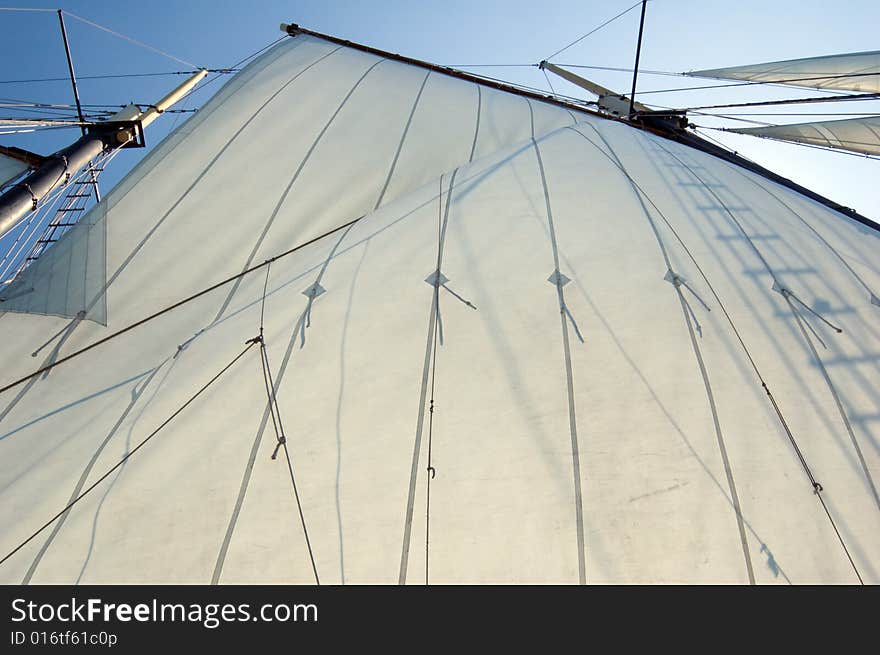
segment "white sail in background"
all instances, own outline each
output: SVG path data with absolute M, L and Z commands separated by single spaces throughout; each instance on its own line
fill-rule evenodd
M 0 385 L 6 386 L 57 360 L 61 363 L 0 393 L 0 546 L 3 583 L 315 583 L 441 582 L 644 582 L 741 583 L 880 582 L 880 464 L 878 291 L 880 232 L 728 162 L 627 125 L 300 34 L 262 54 L 156 149 L 73 230 L 23 275 L 0 308 Z M 281 422 L 265 383 L 259 343 L 235 359 L 262 331 Z M 88 494 L 29 542 L 31 535 L 89 488 Z M 272 263 L 198 294 L 272 258 Z
M 828 121 L 821 121 L 784 125 L 730 129 L 728 131 L 786 141 L 790 141 L 872 155 L 880 155 L 880 117 L 861 117 L 851 119 Z
M 688 76 L 787 84 L 794 86 L 824 89 L 846 90 L 869 93 L 880 93 L 880 51 L 832 55 L 731 67 L 693 71 L 686 73 Z
M 14 179 L 29 168 L 27 164 L 17 159 L 0 154 L 0 188 L 4 187 L 7 183 Z

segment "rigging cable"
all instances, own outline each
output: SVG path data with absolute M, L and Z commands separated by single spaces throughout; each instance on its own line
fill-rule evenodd
M 547 73 L 545 69 L 542 68 L 541 70 L 553 95 L 556 96 L 557 94 Z
M 36 376 L 60 364 L 76 357 L 115 338 L 182 306 L 202 296 L 226 285 L 277 260 L 287 256 L 352 225 L 359 221 L 361 216 L 309 240 L 291 248 L 258 264 L 252 266 L 242 271 L 189 296 L 108 335 L 52 363 L 0 388 L 0 394 L 19 385 Z
M 781 294 L 791 309 L 806 342 L 821 370 L 837 405 L 863 467 L 870 487 L 880 508 L 880 499 L 877 495 L 874 483 L 838 397 L 812 341 L 803 326 L 804 319 L 791 302 L 792 297 L 803 304 L 792 292 L 780 286 Z M 739 221 L 718 195 L 695 171 L 692 167 L 658 141 L 657 146 L 687 170 L 704 188 L 725 211 L 743 235 L 774 281 L 774 285 L 778 285 L 777 276 Z M 801 455 L 795 440 L 774 400 L 773 405 L 792 445 L 798 454 L 802 465 L 813 486 L 814 493 L 818 497 L 859 582 L 864 583 L 859 571 L 821 495 L 824 489 L 814 478 Z M 730 317 L 710 284 L 709 286 L 740 341 L 741 345 L 746 348 Z M 747 354 L 758 377 L 771 400 L 772 396 L 754 362 L 746 349 Z M 815 311 L 804 305 L 820 319 L 825 320 Z M 698 269 L 708 284 L 708 280 L 697 264 Z M 828 323 L 834 330 L 842 330 Z M 818 336 L 811 326 L 810 328 L 814 335 Z
M 126 463 L 129 459 L 194 401 L 240 359 L 256 342 L 250 339 L 243 350 L 237 355 L 154 430 L 135 447 L 125 455 L 113 466 L 44 524 L 0 560 L 0 566 L 56 521 L 68 512 L 83 498 L 114 472 Z
M 165 57 L 196 69 L 202 68 L 197 65 L 154 47 L 139 41 L 133 38 L 115 31 L 107 27 L 64 10 L 63 13 L 79 21 L 101 30 L 161 55 Z
M 762 135 L 747 135 L 750 136 L 776 141 L 780 141 L 786 144 L 815 149 L 826 152 L 857 157 L 871 160 L 880 161 L 880 156 L 855 152 L 846 150 L 802 142 L 785 140 Z M 705 126 L 695 125 L 696 128 L 704 130 L 711 130 L 736 134 L 729 129 Z M 726 149 L 730 150 L 729 146 L 725 146 Z
M 200 71 L 198 70 L 188 70 L 184 71 L 153 72 L 145 73 L 111 74 L 99 74 L 93 75 L 77 76 L 77 80 L 90 79 L 116 79 L 129 78 L 152 77 L 178 75 L 192 75 Z M 69 82 L 69 78 L 58 77 L 54 78 L 35 78 L 12 80 L 0 80 L 0 84 L 15 84 L 32 83 L 55 82 Z M 226 74 L 238 71 L 234 66 L 230 68 L 206 69 L 211 73 Z
M 828 80 L 857 77 L 866 76 L 877 76 L 879 73 L 853 73 L 849 74 L 827 75 L 818 76 L 802 77 L 768 81 L 758 80 L 754 80 L 722 84 L 706 85 L 678 88 L 662 89 L 637 92 L 641 94 L 658 93 L 735 87 L 746 86 L 779 86 L 785 88 L 794 83 L 815 80 Z M 846 93 L 846 90 L 816 88 L 817 91 L 829 91 L 833 90 L 837 93 Z M 683 73 L 679 75 L 689 77 L 699 77 Z M 795 85 L 800 86 L 810 87 L 810 85 Z
M 179 102 L 187 98 L 192 94 L 200 91 L 223 75 L 225 71 L 238 71 L 240 66 L 246 62 L 272 47 L 289 36 L 285 35 L 275 40 L 270 43 L 240 60 L 227 69 L 212 69 L 218 73 L 209 79 L 202 80 L 199 84 L 181 97 L 178 101 Z
M 803 104 L 823 102 L 830 102 L 853 101 L 876 100 L 880 97 L 880 93 L 864 93 L 860 94 L 854 94 L 840 95 L 832 97 L 813 97 L 767 101 L 761 101 L 753 102 L 692 107 L 684 108 L 683 111 L 704 110 L 710 109 L 727 108 L 761 106 L 769 106 L 791 104 Z
M 598 70 L 627 73 L 632 73 L 634 69 L 630 68 L 590 65 L 560 63 L 556 65 L 565 68 L 579 68 L 593 70 Z M 704 87 L 707 88 L 717 88 L 729 86 L 745 86 L 750 85 L 773 86 L 778 86 L 788 88 L 784 83 L 787 80 L 778 80 L 776 81 L 743 81 L 730 84 L 715 85 Z M 676 77 L 696 77 L 683 72 L 652 70 L 648 70 L 639 68 L 639 73 L 659 76 Z M 838 95 L 848 93 L 844 90 L 825 88 L 816 88 L 815 91 Z M 821 76 L 821 79 L 831 79 L 836 76 L 831 75 Z M 852 75 L 842 75 L 849 78 Z M 811 78 L 797 78 L 800 79 L 813 79 Z
M 642 0 L 640 0 L 627 9 L 601 24 L 595 28 L 544 59 L 547 61 L 575 45 L 612 22 L 621 17 L 642 4 Z
M 822 485 L 817 482 L 783 414 L 764 379 L 750 351 L 727 309 L 706 274 L 697 262 L 690 249 L 686 246 L 681 237 L 649 195 L 643 189 L 627 172 L 620 161 L 616 161 L 581 131 L 573 127 L 568 127 L 585 139 L 618 168 L 638 192 L 654 209 L 675 237 L 707 285 L 725 317 L 773 407 L 775 412 L 800 463 L 822 505 L 829 520 L 859 581 L 862 582 L 862 578 L 851 557 L 848 549 L 840 534 L 835 522 L 827 508 L 821 495 Z M 682 164 L 696 179 L 701 180 L 682 160 L 661 145 L 662 149 Z M 591 126 L 598 135 L 603 138 L 595 127 Z M 812 348 L 812 343 L 807 340 Z M 790 303 L 786 296 L 786 301 Z
M 426 515 L 425 519 L 426 531 L 425 556 L 425 584 L 429 585 L 430 539 L 430 500 L 431 482 L 436 473 L 433 464 L 432 453 L 433 419 L 435 404 L 435 390 L 436 362 L 440 330 L 438 320 L 435 324 L 433 339 L 428 424 L 427 447 L 426 505 Z M 443 174 L 440 178 L 440 191 L 438 197 L 438 260 L 442 256 L 443 230 Z M 434 286 L 433 301 L 439 319 L 440 314 L 439 303 L 440 266 L 438 261 L 437 276 Z M 448 199 L 452 194 L 452 184 L 451 182 Z
M 271 264 L 271 260 L 266 266 L 266 274 L 261 302 L 259 335 L 247 343 L 259 343 L 260 347 L 262 373 L 268 401 L 273 427 L 276 437 L 276 445 L 271 457 L 272 461 L 276 459 L 279 448 L 283 448 L 288 467 L 295 499 L 316 584 L 320 586 L 320 582 L 301 502 L 285 435 L 279 406 L 272 377 L 264 335 L 264 317 L 265 301 Z

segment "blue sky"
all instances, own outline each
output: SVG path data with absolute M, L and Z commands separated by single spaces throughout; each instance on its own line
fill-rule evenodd
M 635 3 L 631 0 L 533 2 L 517 0 L 454 0 L 414 2 L 395 0 L 310 0 L 294 2 L 278 0 L 160 0 L 148 3 L 125 3 L 114 0 L 18 0 L 9 4 L 19 7 L 64 9 L 203 67 L 227 67 L 279 37 L 278 23 L 285 21 L 413 57 L 447 65 L 535 63 Z M 641 63 L 643 69 L 675 72 L 782 59 L 879 49 L 875 30 L 880 23 L 880 4 L 874 0 L 850 0 L 833 3 L 823 0 L 738 1 L 652 0 L 648 8 Z M 880 222 L 880 198 L 875 189 L 880 161 L 718 133 L 710 133 L 750 158 Z M 0 11 L 0 98 L 45 102 L 73 102 L 68 82 L 25 83 L 9 81 L 68 75 L 55 14 Z M 78 76 L 182 71 L 188 67 L 68 17 L 67 25 Z M 639 18 L 637 8 L 555 58 L 555 62 L 601 66 L 632 67 Z M 86 104 L 149 103 L 159 98 L 184 78 L 174 75 L 80 81 L 81 100 Z M 815 91 L 772 88 L 736 88 L 653 94 L 643 98 L 659 105 L 680 107 L 815 95 Z M 44 133 L 0 136 L 0 142 L 47 154 L 73 140 L 79 132 L 68 129 Z M 546 89 L 545 77 L 534 67 L 467 68 L 466 70 Z M 645 74 L 640 77 L 640 90 L 676 88 L 716 82 Z M 108 188 L 135 163 L 144 151 L 132 150 L 121 154 L 103 175 L 102 186 Z M 880 102 L 795 107 L 783 111 L 880 112 Z M 616 91 L 629 91 L 631 74 L 602 71 L 580 71 Z M 165 115 L 147 131 L 148 144 L 155 145 L 185 114 Z M 185 108 L 197 108 L 220 86 L 222 78 L 188 98 Z M 557 90 L 589 98 L 585 93 L 553 80 Z M 754 118 L 777 122 L 799 122 L 807 117 Z M 700 124 L 720 125 L 712 119 L 699 119 Z

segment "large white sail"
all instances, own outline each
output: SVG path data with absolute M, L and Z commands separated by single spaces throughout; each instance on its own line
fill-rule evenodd
M 707 154 L 616 122 L 305 35 L 297 35 L 254 61 L 145 160 L 17 283 L 17 296 L 0 305 L 0 341 L 3 387 L 68 355 L 73 357 L 0 393 L 0 541 L 2 582 L 120 582 L 321 583 L 527 582 L 880 582 L 880 533 L 877 335 L 880 233 L 797 193 Z M 264 380 L 260 343 L 245 345 L 262 332 L 281 423 Z M 32 534 L 87 490 L 74 506 L 31 539 Z
M 786 84 L 801 87 L 847 90 L 869 93 L 880 93 L 880 51 L 871 51 L 754 64 L 750 65 L 692 71 L 685 74 L 690 76 Z
M 850 151 L 863 154 L 880 155 L 880 117 L 873 116 L 831 121 L 820 121 L 783 125 L 730 129 L 729 131 L 756 136 Z

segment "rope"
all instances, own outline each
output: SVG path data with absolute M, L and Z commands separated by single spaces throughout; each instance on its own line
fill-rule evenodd
M 179 75 L 192 75 L 200 71 L 198 70 L 188 70 L 184 71 L 155 72 L 145 73 L 115 74 L 85 75 L 77 75 L 77 80 L 90 79 L 111 79 L 134 78 Z M 36 78 L 12 80 L 0 80 L 0 84 L 13 84 L 34 83 L 57 82 L 69 82 L 69 78 L 59 77 L 55 78 Z M 227 69 L 206 69 L 211 73 L 225 74 L 237 72 L 235 66 Z M 85 106 L 111 106 L 109 105 L 82 105 Z
M 880 157 L 873 155 L 819 145 L 784 139 L 763 135 L 755 135 L 753 134 L 749 136 L 772 140 L 791 145 L 821 150 L 825 152 L 856 157 L 878 161 L 880 161 Z M 711 130 L 725 132 L 731 132 L 730 129 L 696 125 L 695 127 L 705 130 Z M 764 124 L 766 126 L 770 126 L 774 127 L 778 125 Z M 723 146 L 727 149 L 733 151 L 727 146 Z
M 272 461 L 276 459 L 279 448 L 283 447 L 299 515 L 316 584 L 320 586 L 320 582 L 301 502 L 284 431 L 280 409 L 271 376 L 271 370 L 264 335 L 264 310 L 270 267 L 267 263 L 266 275 L 261 303 L 259 335 L 247 343 L 259 343 L 260 347 L 262 372 L 274 431 L 276 436 L 276 445 L 271 457 Z
M 701 87 L 692 87 L 693 89 L 704 88 L 719 88 L 733 86 L 743 86 L 754 85 L 787 87 L 785 82 L 811 78 L 795 78 L 791 80 L 763 81 L 747 81 L 717 85 L 709 85 Z M 635 70 L 631 68 L 559 63 L 558 66 L 566 68 L 576 68 L 631 73 Z M 696 77 L 688 73 L 682 72 L 652 70 L 646 70 L 639 68 L 639 74 L 673 77 Z M 847 94 L 845 90 L 822 88 L 817 88 L 816 91 L 835 95 Z M 641 92 L 639 93 L 659 93 L 661 90 Z M 825 76 L 819 79 L 831 79 L 835 76 Z M 668 89 L 670 91 L 685 90 L 687 89 Z M 841 75 L 841 77 L 850 77 L 853 75 Z
M 449 68 L 488 68 L 511 67 L 536 67 L 536 64 L 529 63 L 531 64 L 443 64 L 442 67 Z
M 549 77 L 549 76 L 544 68 L 540 68 L 544 76 L 553 95 L 557 95 L 555 90 Z
M 86 346 L 58 360 L 4 386 L 0 390 L 1 394 L 62 363 L 68 361 L 113 339 L 209 293 L 266 266 L 275 261 L 300 250 L 359 221 L 363 217 L 359 217 L 279 254 L 261 263 L 250 267 L 237 274 L 231 276 L 158 311 Z
M 442 346 L 442 323 L 440 323 L 439 295 L 440 279 L 440 259 L 442 255 L 443 225 L 443 174 L 440 178 L 440 189 L 438 197 L 438 264 L 433 293 L 433 301 L 437 315 L 433 337 L 429 407 L 427 450 L 426 503 L 425 523 L 426 527 L 425 560 L 425 584 L 429 585 L 430 541 L 430 500 L 431 482 L 436 473 L 433 464 L 432 454 L 433 428 L 433 418 L 435 403 L 436 360 L 438 347 L 438 339 Z M 447 204 L 451 198 L 453 178 L 447 199 Z
M 663 213 L 650 197 L 625 169 L 615 154 L 613 158 L 603 150 L 587 136 L 574 127 L 568 127 L 573 131 L 589 142 L 618 168 L 638 192 L 654 209 L 673 234 L 700 274 L 722 311 L 768 398 L 799 460 L 801 465 L 822 505 L 828 519 L 836 533 L 847 556 L 852 564 L 852 559 L 831 515 L 827 508 L 821 495 L 822 485 L 817 482 L 786 420 L 732 318 L 705 273 L 699 265 L 691 252 Z M 857 576 L 861 582 L 861 577 L 853 564 Z M 602 138 L 597 129 L 593 127 L 594 131 Z M 678 161 L 688 168 L 684 161 Z M 794 311 L 799 324 L 800 319 Z M 692 175 L 698 178 L 691 170 Z
M 791 104 L 804 104 L 822 102 L 856 101 L 863 100 L 875 100 L 880 98 L 880 93 L 863 93 L 859 94 L 854 94 L 840 95 L 832 97 L 811 97 L 781 100 L 740 103 L 692 107 L 685 108 L 681 111 L 688 111 L 712 109 L 760 106 L 769 106 Z
M 780 292 L 791 310 L 804 338 L 824 377 L 843 421 L 846 427 L 875 499 L 880 509 L 880 498 L 877 494 L 873 479 L 868 468 L 843 407 L 818 353 L 804 326 L 805 324 L 816 338 L 822 342 L 815 330 L 803 317 L 792 302 L 792 297 L 812 312 L 815 313 L 791 292 L 778 284 L 775 274 L 742 226 L 722 200 L 690 166 L 664 146 L 658 142 L 658 147 L 680 163 L 697 180 L 702 183 L 705 188 L 725 210 L 732 220 L 737 226 L 762 262 L 774 281 L 774 289 Z M 822 504 L 828 518 L 860 582 L 862 579 L 857 569 L 830 513 L 821 496 L 822 486 L 817 484 L 809 471 L 805 469 L 813 484 L 813 489 Z M 760 375 L 754 362 L 749 354 L 750 360 L 762 383 L 764 382 Z M 798 450 L 792 434 L 788 432 L 789 437 L 797 451 Z M 823 319 L 823 317 L 816 315 L 834 329 L 843 332 Z M 780 412 L 779 416 L 787 431 L 787 426 Z M 740 342 L 745 346 L 740 337 Z
M 778 86 L 785 87 L 794 83 L 815 80 L 826 80 L 867 76 L 877 76 L 879 73 L 853 73 L 849 74 L 826 75 L 784 79 L 768 81 L 760 80 L 754 80 L 721 84 L 686 87 L 643 91 L 639 91 L 638 94 L 660 93 L 680 91 L 700 90 L 718 88 L 724 88 L 744 86 Z M 703 77 L 686 73 L 682 73 L 683 76 L 692 77 Z M 819 88 L 820 91 L 825 91 L 826 89 Z M 801 86 L 811 86 L 809 85 L 798 85 Z
M 434 341 L 432 357 L 429 408 L 427 449 L 426 503 L 426 529 L 425 558 L 425 584 L 429 585 L 430 539 L 430 502 L 431 482 L 436 474 L 436 470 L 433 466 L 432 452 L 433 428 L 433 418 L 435 406 L 435 391 L 436 361 L 438 346 L 439 329 L 434 330 Z M 439 300 L 438 289 L 435 288 L 435 301 L 438 305 L 437 310 L 439 319 Z
M 218 74 L 215 75 L 209 79 L 204 80 L 195 87 L 182 96 L 178 102 L 182 101 L 194 93 L 199 92 L 207 86 L 221 77 L 224 71 L 237 71 L 243 63 L 255 57 L 288 37 L 286 34 L 240 60 L 227 69 L 215 69 Z
M 107 27 L 64 10 L 64 14 L 79 21 L 106 32 L 139 46 L 175 61 L 200 70 L 201 67 L 185 60 L 177 57 L 159 49 L 139 41 L 133 38 L 115 31 Z
M 255 344 L 251 339 L 240 353 L 236 356 L 152 432 L 105 473 L 38 529 L 0 560 L 0 566 L 9 559 L 57 520 L 68 512 L 83 498 L 114 472 L 122 466 L 139 450 L 175 418 L 229 369 Z
M 822 506 L 853 569 L 861 585 L 865 584 L 855 564 L 847 546 L 840 533 L 833 518 L 828 509 L 821 492 L 824 491 L 823 487 L 814 481 L 814 491 Z M 809 325 L 802 317 L 790 300 L 789 295 L 783 294 L 793 314 L 804 337 L 817 360 L 819 360 L 818 354 L 809 338 L 809 336 L 804 328 L 804 324 Z M 861 458 L 860 450 L 859 454 Z
M 472 77 L 505 85 L 512 88 L 523 90 L 538 94 L 544 97 L 548 97 L 546 89 L 531 86 L 513 82 L 499 78 L 473 73 L 468 73 Z M 583 106 L 596 105 L 597 101 L 585 101 L 584 99 L 564 94 L 557 94 L 557 98 L 568 101 L 577 105 L 579 110 Z
M 547 61 L 575 45 L 612 22 L 626 14 L 633 9 L 643 4 L 640 0 L 627 9 L 601 24 L 587 33 L 577 39 L 544 59 Z
M 446 283 L 439 284 L 457 299 L 464 304 L 472 309 L 476 310 L 477 308 L 476 306 L 456 292 L 449 287 Z

